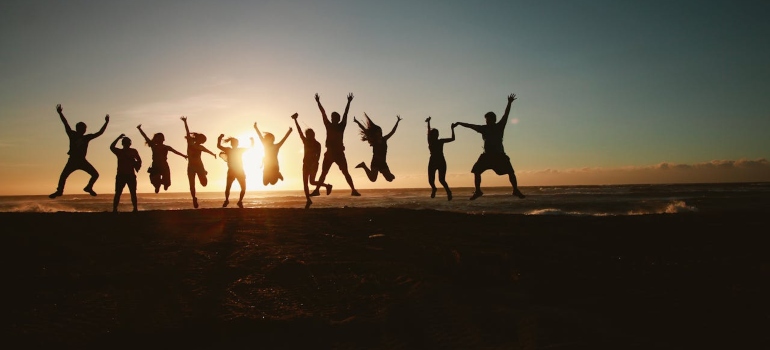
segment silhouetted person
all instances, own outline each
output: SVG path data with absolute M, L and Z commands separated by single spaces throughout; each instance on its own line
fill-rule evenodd
M 383 137 L 381 127 L 372 122 L 366 113 L 364 113 L 366 120 L 366 125 L 362 125 L 354 116 L 354 122 L 360 127 L 361 140 L 369 143 L 373 151 L 372 159 L 369 167 L 363 162 L 359 163 L 355 168 L 362 168 L 365 172 L 370 181 L 375 182 L 379 173 L 382 173 L 384 178 L 389 182 L 393 181 L 395 177 L 390 170 L 386 160 L 387 150 L 387 140 L 394 134 L 402 117 L 397 116 L 397 121 L 390 133 Z
M 306 198 L 306 208 L 309 208 L 312 203 L 309 190 L 308 184 L 319 186 L 325 186 L 327 195 L 331 193 L 332 189 L 332 185 L 319 182 L 315 179 L 318 168 L 321 152 L 321 144 L 316 140 L 314 130 L 310 128 L 306 129 L 304 134 L 297 120 L 298 114 L 296 113 L 290 117 L 293 118 L 299 134 L 304 146 L 303 169 L 303 185 Z
M 137 196 L 136 192 L 137 186 L 136 172 L 141 168 L 141 159 L 137 150 L 130 147 L 133 142 L 122 133 L 110 144 L 110 150 L 117 156 L 117 171 L 115 181 L 115 193 L 113 203 L 113 212 L 117 212 L 120 199 L 124 188 L 127 184 L 129 190 L 134 213 L 137 211 Z M 119 150 L 116 146 L 120 139 L 123 147 Z
M 347 116 L 350 104 L 353 98 L 353 94 L 351 92 L 347 97 L 347 103 L 342 119 L 337 112 L 333 112 L 331 116 L 331 121 L 329 120 L 321 103 L 319 95 L 315 93 L 315 99 L 322 114 L 323 119 L 326 131 L 326 151 L 323 158 L 321 175 L 318 182 L 323 183 L 332 164 L 336 163 L 343 174 L 352 191 L 351 196 L 361 196 L 355 188 L 351 177 L 348 170 L 347 161 L 344 152 L 345 149 L 343 141 L 344 132 L 347 122 Z M 311 196 L 318 196 L 320 185 L 319 183 L 311 194 Z
M 501 175 L 508 174 L 513 190 L 513 195 L 523 199 L 525 197 L 518 189 L 516 177 L 512 166 L 509 157 L 505 154 L 503 146 L 503 136 L 512 103 L 516 98 L 515 94 L 508 95 L 508 103 L 504 114 L 498 123 L 496 120 L 496 116 L 494 112 L 489 112 L 485 114 L 486 125 L 477 125 L 460 122 L 454 124 L 469 128 L 481 134 L 484 141 L 484 151 L 479 157 L 472 169 L 474 176 L 475 191 L 469 200 L 473 200 L 483 195 L 480 188 L 481 180 L 481 174 L 486 170 L 490 169 L 494 170 L 496 174 Z
M 438 171 L 438 175 L 439 181 L 445 190 L 447 195 L 448 200 L 452 200 L 452 193 L 446 181 L 446 174 L 447 166 L 443 151 L 444 144 L 455 140 L 455 130 L 456 124 L 452 124 L 451 128 L 452 132 L 451 138 L 447 138 L 439 139 L 439 130 L 431 128 L 430 123 L 431 117 L 426 118 L 428 132 L 427 133 L 427 138 L 430 155 L 428 167 L 428 178 L 431 189 L 431 198 L 434 198 L 437 190 L 435 183 L 436 172 Z
M 227 162 L 228 168 L 225 192 L 225 200 L 222 207 L 228 207 L 230 191 L 233 181 L 237 180 L 240 186 L 240 191 L 239 200 L 237 204 L 239 208 L 243 208 L 243 204 L 242 202 L 246 189 L 246 177 L 243 165 L 242 154 L 248 150 L 248 148 L 239 148 L 239 142 L 237 138 L 231 137 L 225 139 L 225 142 L 229 142 L 232 147 L 224 147 L 221 143 L 224 136 L 222 133 L 217 140 L 217 146 L 222 152 L 219 157 Z M 254 145 L 254 139 L 250 138 L 252 148 Z
M 148 171 L 150 175 L 150 180 L 157 194 L 162 184 L 166 191 L 171 184 L 170 172 L 170 168 L 168 164 L 167 157 L 169 151 L 186 159 L 188 158 L 188 156 L 177 151 L 170 146 L 164 144 L 165 138 L 163 133 L 155 133 L 152 139 L 149 139 L 142 129 L 141 128 L 141 123 L 137 128 L 145 140 L 147 145 L 152 149 L 152 163 Z
M 101 129 L 95 133 L 91 134 L 85 134 L 86 130 L 86 124 L 82 122 L 77 122 L 75 130 L 72 130 L 63 113 L 62 104 L 58 104 L 56 109 L 64 126 L 69 139 L 69 150 L 68 152 L 69 158 L 64 168 L 61 173 L 56 191 L 48 196 L 51 198 L 55 198 L 62 195 L 65 187 L 66 180 L 70 174 L 76 170 L 82 170 L 89 174 L 91 177 L 86 186 L 83 190 L 93 196 L 97 195 L 93 190 L 93 186 L 99 176 L 98 172 L 86 159 L 87 150 L 90 141 L 103 134 L 109 121 L 109 113 L 105 117 L 105 122 Z
M 283 177 L 280 171 L 278 160 L 278 153 L 281 147 L 292 131 L 291 127 L 282 139 L 277 143 L 275 143 L 275 137 L 272 133 L 266 132 L 264 134 L 259 130 L 256 121 L 253 126 L 256 131 L 259 138 L 263 145 L 264 152 L 263 163 L 263 185 L 271 184 L 272 185 L 276 184 L 279 180 L 283 180 Z
M 187 121 L 187 117 L 183 116 L 180 119 L 184 122 L 187 144 L 187 152 L 188 158 L 187 175 L 194 208 L 198 208 L 199 207 L 196 195 L 195 180 L 196 174 L 201 185 L 205 187 L 207 184 L 207 172 L 204 167 L 201 157 L 202 151 L 210 154 L 216 158 L 216 154 L 206 148 L 203 144 L 207 139 L 205 135 L 200 133 L 190 133 Z

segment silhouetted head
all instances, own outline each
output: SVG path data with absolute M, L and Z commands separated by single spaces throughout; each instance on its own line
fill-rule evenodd
M 263 136 L 266 141 L 270 143 L 274 143 L 275 139 L 274 135 L 272 133 L 266 132 L 265 132 Z
M 428 135 L 429 139 L 432 141 L 433 141 L 437 140 L 439 136 L 439 132 L 437 129 L 433 128 L 429 130 Z
M 205 135 L 204 134 L 196 133 L 192 133 L 191 132 L 193 141 L 197 144 L 201 144 L 205 143 L 207 139 Z
M 153 135 L 152 142 L 156 144 L 161 144 L 165 141 L 165 137 L 163 133 L 156 133 Z
M 335 112 L 334 111 L 331 115 L 331 121 L 336 124 L 340 122 L 341 117 L 340 117 L 339 113 Z
M 128 148 L 131 146 L 132 142 L 130 138 L 126 137 L 123 137 L 121 141 L 123 148 Z
M 496 116 L 494 112 L 489 112 L 484 115 L 486 122 L 487 125 L 491 125 L 495 124 L 496 120 Z
M 78 122 L 76 125 L 76 132 L 79 134 L 85 134 L 86 130 L 86 124 L 83 122 Z
M 306 137 L 312 140 L 316 139 L 315 138 L 315 133 L 313 129 L 309 128 L 305 130 L 306 136 Z
M 383 137 L 382 130 L 379 126 L 372 122 L 366 113 L 364 113 L 366 119 L 365 122 L 364 129 L 360 130 L 361 138 L 362 141 L 366 141 L 370 143 L 370 145 L 381 141 Z

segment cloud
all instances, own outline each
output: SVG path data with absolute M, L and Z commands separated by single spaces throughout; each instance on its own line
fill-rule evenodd
M 179 116 L 187 114 L 203 114 L 209 111 L 229 109 L 236 104 L 236 100 L 232 98 L 211 94 L 205 94 L 203 95 L 191 96 L 175 100 L 154 102 L 133 107 L 123 111 L 119 112 L 121 116 L 143 120 L 150 118 L 155 119 L 163 119 L 173 117 L 175 121 Z

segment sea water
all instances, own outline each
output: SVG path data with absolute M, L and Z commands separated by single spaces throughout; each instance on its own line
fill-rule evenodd
M 484 196 L 471 201 L 472 188 L 453 188 L 454 200 L 448 201 L 445 192 L 440 187 L 435 198 L 430 198 L 430 188 L 388 189 L 361 189 L 361 197 L 352 197 L 349 190 L 344 188 L 336 190 L 328 197 L 323 190 L 320 196 L 312 197 L 313 203 L 310 209 L 319 208 L 393 208 L 426 209 L 478 214 L 493 213 L 536 215 L 590 215 L 595 216 L 620 215 L 670 214 L 696 212 L 754 211 L 770 212 L 770 183 L 725 183 L 719 184 L 677 184 L 521 187 L 522 192 L 528 197 L 522 199 L 512 196 L 510 187 L 484 188 Z M 0 212 L 98 212 L 111 211 L 113 194 L 104 193 L 94 197 L 84 194 L 65 195 L 54 199 L 43 196 L 0 196 Z M 277 191 L 247 192 L 243 202 L 245 208 L 305 208 L 305 198 L 302 190 L 292 191 Z M 170 193 L 139 193 L 138 198 L 139 211 L 193 209 L 190 194 L 186 192 Z M 198 192 L 200 209 L 221 208 L 224 200 L 224 194 L 216 192 Z M 130 198 L 126 190 L 121 198 L 119 211 L 131 211 Z M 228 208 L 238 209 L 236 205 L 238 192 L 233 191 Z

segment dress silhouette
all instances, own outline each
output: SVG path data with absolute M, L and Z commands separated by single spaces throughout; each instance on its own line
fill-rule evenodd
M 196 175 L 201 185 L 205 187 L 207 184 L 207 172 L 205 169 L 201 156 L 203 152 L 210 154 L 216 158 L 216 154 L 203 146 L 207 139 L 205 135 L 200 133 L 191 133 L 188 126 L 187 117 L 183 116 L 180 118 L 183 122 L 185 127 L 187 146 L 188 163 L 187 168 L 187 173 L 190 191 L 193 201 L 193 207 L 198 208 L 199 206 L 196 195 L 195 179 Z
M 471 171 L 474 175 L 474 179 L 475 191 L 469 200 L 474 200 L 483 195 L 480 188 L 481 180 L 481 174 L 488 169 L 493 169 L 497 175 L 508 175 L 513 189 L 512 195 L 521 198 L 525 198 L 518 188 L 515 174 L 509 158 L 505 153 L 503 146 L 503 136 L 510 111 L 512 103 L 516 98 L 515 94 L 508 95 L 508 103 L 504 114 L 500 121 L 496 122 L 496 116 L 494 112 L 489 112 L 485 114 L 486 125 L 478 125 L 461 122 L 456 123 L 456 124 L 473 130 L 481 134 L 484 141 L 484 151 L 478 158 Z
M 450 138 L 439 139 L 439 132 L 436 128 L 432 129 L 430 124 L 431 116 L 426 119 L 428 132 L 427 133 L 427 139 L 430 156 L 428 166 L 428 178 L 431 189 L 431 198 L 434 198 L 437 190 L 435 183 L 436 172 L 438 172 L 439 181 L 445 190 L 447 195 L 448 200 L 452 200 L 452 193 L 446 181 L 446 176 L 447 166 L 443 150 L 445 144 L 455 140 L 455 130 L 456 124 L 452 124 L 451 128 L 452 134 Z
M 351 196 L 360 196 L 360 194 L 355 188 L 351 177 L 348 170 L 348 166 L 344 151 L 345 149 L 343 141 L 344 132 L 347 122 L 347 117 L 350 105 L 354 95 L 351 92 L 347 97 L 347 104 L 342 119 L 337 112 L 333 112 L 330 121 L 321 103 L 319 95 L 315 93 L 315 98 L 322 115 L 327 135 L 325 144 L 326 148 L 323 158 L 321 174 L 319 178 L 319 183 L 324 182 L 330 168 L 332 164 L 336 163 L 343 174 L 347 182 L 351 189 Z M 320 184 L 318 184 L 315 189 L 310 196 L 318 196 L 319 192 Z
M 326 194 L 329 195 L 332 190 L 332 185 L 316 181 L 316 174 L 318 169 L 321 152 L 321 144 L 316 140 L 314 130 L 310 128 L 306 129 L 304 134 L 297 119 L 299 115 L 296 113 L 291 116 L 294 121 L 303 144 L 304 148 L 302 175 L 303 181 L 303 187 L 306 198 L 306 204 L 305 208 L 309 208 L 312 203 L 310 196 L 309 188 L 308 184 L 313 185 L 326 187 Z
M 283 175 L 281 174 L 278 159 L 278 153 L 281 147 L 292 131 L 292 128 L 289 129 L 283 138 L 276 144 L 274 134 L 268 132 L 262 133 L 259 129 L 256 121 L 253 126 L 263 146 L 264 151 L 263 164 L 263 185 L 276 184 L 279 180 L 283 180 Z
M 383 136 L 381 127 L 372 122 L 366 113 L 364 113 L 366 119 L 365 124 L 361 124 L 354 116 L 354 122 L 360 127 L 361 140 L 369 143 L 372 148 L 373 153 L 369 168 L 364 162 L 359 163 L 355 168 L 362 168 L 365 172 L 370 181 L 375 182 L 380 172 L 383 176 L 389 183 L 393 181 L 395 177 L 390 170 L 386 160 L 388 146 L 387 141 L 392 137 L 396 130 L 402 117 L 397 116 L 397 121 L 390 133 Z
M 93 191 L 93 186 L 99 176 L 98 172 L 86 158 L 89 142 L 104 133 L 109 122 L 109 113 L 105 117 L 105 123 L 96 133 L 90 134 L 85 134 L 86 130 L 86 124 L 82 122 L 76 123 L 76 129 L 72 130 L 67 120 L 64 115 L 62 105 L 58 104 L 56 109 L 64 126 L 69 139 L 69 158 L 65 166 L 60 175 L 56 191 L 48 196 L 54 198 L 63 195 L 64 188 L 68 177 L 71 173 L 77 170 L 83 170 L 91 176 L 86 186 L 83 190 L 93 196 L 98 195 Z
M 133 142 L 122 133 L 110 145 L 111 152 L 117 156 L 117 169 L 115 181 L 115 193 L 113 201 L 113 212 L 117 212 L 119 203 L 124 187 L 128 186 L 134 213 L 137 211 L 137 196 L 136 192 L 137 186 L 136 172 L 141 168 L 142 161 L 137 150 L 130 147 Z M 123 147 L 119 149 L 116 146 L 119 139 Z
M 243 153 L 249 149 L 247 148 L 239 148 L 239 140 L 231 136 L 223 141 L 229 142 L 232 147 L 225 147 L 221 145 L 224 135 L 220 134 L 217 140 L 217 147 L 221 150 L 220 157 L 227 162 L 228 168 L 225 193 L 225 200 L 222 207 L 228 207 L 230 191 L 233 181 L 237 180 L 240 186 L 240 191 L 239 200 L 237 204 L 239 208 L 243 208 L 243 204 L 242 202 L 246 189 L 246 177 L 243 165 Z M 251 144 L 250 148 L 254 146 L 254 139 L 250 138 Z
M 137 128 L 145 140 L 147 145 L 152 149 L 152 163 L 148 171 L 151 183 L 154 187 L 155 193 L 158 193 L 161 185 L 162 185 L 166 191 L 171 186 L 170 168 L 168 164 L 167 157 L 169 151 L 182 157 L 188 159 L 187 155 L 180 153 L 170 146 L 164 144 L 165 138 L 163 133 L 155 133 L 152 139 L 149 138 L 142 129 L 140 123 Z

